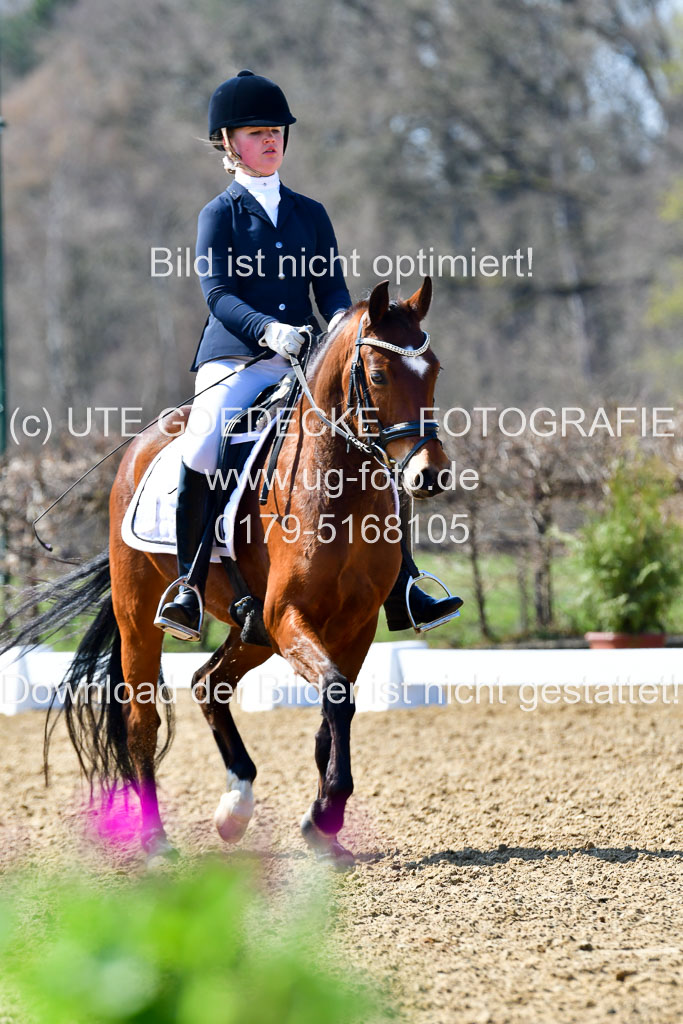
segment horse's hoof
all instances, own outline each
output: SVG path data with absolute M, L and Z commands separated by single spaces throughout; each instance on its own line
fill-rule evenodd
M 243 836 L 253 815 L 254 805 L 254 796 L 251 782 L 247 780 L 240 780 L 234 773 L 228 771 L 228 790 L 221 797 L 213 819 L 220 836 L 226 843 L 237 843 Z
M 330 844 L 329 848 L 326 852 L 320 851 L 317 854 L 317 859 L 322 862 L 327 862 L 338 871 L 343 871 L 348 870 L 355 866 L 356 862 L 354 854 L 335 839 Z
M 302 835 L 308 846 L 313 849 L 319 861 L 328 863 L 337 870 L 347 870 L 355 865 L 355 857 L 351 851 L 342 846 L 335 835 L 328 835 L 321 831 L 313 820 L 310 808 L 304 815 L 301 822 L 301 829 Z
M 146 866 L 148 871 L 155 871 L 164 869 L 175 863 L 179 858 L 179 854 L 176 848 L 170 843 L 165 835 L 161 834 L 153 837 L 143 844 L 146 852 Z

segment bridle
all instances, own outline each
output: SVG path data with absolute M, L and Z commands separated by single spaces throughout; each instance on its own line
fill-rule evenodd
M 423 332 L 423 343 L 418 349 L 407 349 L 376 338 L 362 336 L 366 314 L 360 318 L 355 344 L 354 358 L 351 365 L 347 401 L 347 410 L 351 409 L 355 400 L 355 415 L 361 423 L 361 409 L 372 409 L 365 368 L 362 356 L 362 345 L 386 349 L 406 357 L 418 357 L 424 354 L 430 346 L 430 336 L 428 332 Z M 398 473 L 402 474 L 413 455 L 431 440 L 438 440 L 438 424 L 436 420 L 422 420 L 404 421 L 384 427 L 377 417 L 378 440 L 371 443 L 378 449 L 385 464 L 393 468 L 397 462 L 386 452 L 386 446 L 393 441 L 405 437 L 418 436 L 418 440 L 397 466 Z
M 385 349 L 409 358 L 422 356 L 430 346 L 430 334 L 423 331 L 423 343 L 418 349 L 406 349 L 379 339 L 362 335 L 368 315 L 364 312 L 359 321 L 350 371 L 347 406 L 344 416 L 338 423 L 332 422 L 318 406 L 312 396 L 300 364 L 295 357 L 290 357 L 294 371 L 305 395 L 318 418 L 346 441 L 348 451 L 351 446 L 380 462 L 385 469 L 394 471 L 400 478 L 411 458 L 431 440 L 441 441 L 438 437 L 438 424 L 436 420 L 421 420 L 403 421 L 385 427 L 377 417 L 378 433 L 366 434 L 364 440 L 354 434 L 344 421 L 347 414 L 351 411 L 362 424 L 361 410 L 373 409 L 362 354 L 362 346 L 366 345 Z M 386 451 L 387 444 L 404 437 L 419 438 L 399 463 Z

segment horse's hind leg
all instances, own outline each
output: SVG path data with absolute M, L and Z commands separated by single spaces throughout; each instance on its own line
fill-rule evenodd
M 158 732 L 161 720 L 156 707 L 156 691 L 160 668 L 163 633 L 154 626 L 151 611 L 163 588 L 163 580 L 159 576 L 155 588 L 148 586 L 145 594 L 135 589 L 121 595 L 117 587 L 112 588 L 114 609 L 121 636 L 121 662 L 122 678 L 127 688 L 128 701 L 125 709 L 127 746 L 139 793 L 142 815 L 142 844 L 149 857 L 173 855 L 174 851 L 166 837 L 159 811 L 155 774 L 155 761 Z M 131 550 L 131 560 L 138 553 Z M 148 562 L 149 572 L 153 571 Z
M 224 642 L 204 665 L 193 675 L 192 688 L 194 697 L 199 703 L 211 729 L 227 770 L 227 790 L 222 796 L 214 816 L 214 822 L 222 838 L 227 842 L 235 843 L 243 836 L 253 813 L 254 801 L 252 784 L 256 775 L 256 768 L 246 749 L 231 712 L 230 703 L 236 686 L 246 672 L 264 662 L 273 653 L 265 647 L 242 644 L 240 637 L 240 628 L 233 626 Z

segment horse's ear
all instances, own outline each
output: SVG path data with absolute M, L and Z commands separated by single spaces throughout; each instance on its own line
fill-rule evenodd
M 368 314 L 371 327 L 377 327 L 389 308 L 389 281 L 386 280 L 376 285 L 371 294 L 368 306 Z
M 432 281 L 430 276 L 425 277 L 422 285 L 408 300 L 408 305 L 415 310 L 421 322 L 426 316 L 430 306 L 432 297 Z

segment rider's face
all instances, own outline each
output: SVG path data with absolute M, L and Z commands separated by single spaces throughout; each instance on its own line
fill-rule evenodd
M 231 145 L 243 162 L 248 167 L 265 175 L 273 174 L 282 164 L 284 151 L 284 129 L 280 127 L 269 127 L 248 126 L 235 129 L 230 133 Z

